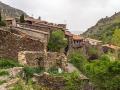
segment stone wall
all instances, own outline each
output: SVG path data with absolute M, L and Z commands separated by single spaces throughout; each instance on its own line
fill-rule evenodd
M 46 56 L 45 56 L 43 52 L 35 51 L 20 51 L 18 54 L 18 60 L 20 64 L 27 66 L 36 67 L 40 67 L 38 66 L 44 67 L 44 61 Z
M 45 73 L 41 75 L 34 75 L 35 81 L 37 81 L 37 83 L 46 87 L 50 89 L 51 90 L 64 90 L 64 88 L 66 85 L 66 80 L 62 77 L 55 77 L 46 73 Z
M 44 72 L 44 74 L 38 75 L 34 75 L 34 80 L 39 84 L 49 88 L 51 90 L 67 90 L 69 89 L 65 88 L 69 86 L 67 85 L 69 81 L 70 80 L 63 78 L 65 77 L 59 76 L 55 76 L 51 75 L 48 73 Z M 90 83 L 89 84 L 89 80 L 87 79 L 83 79 L 79 78 L 75 81 L 78 82 L 76 86 L 78 86 L 74 89 L 77 90 L 94 90 Z
M 43 51 L 45 52 L 33 51 L 22 51 L 18 53 L 18 61 L 23 65 L 35 67 L 40 67 L 38 66 L 43 67 L 47 69 L 48 69 L 53 66 L 58 66 L 64 70 L 65 70 L 65 68 L 67 64 L 67 59 L 65 55 L 63 54 L 62 54 L 55 52 L 47 52 Z
M 31 38 L 26 35 L 27 36 L 23 36 L 12 33 L 8 31 L 2 30 L 0 30 L 0 57 L 8 58 L 17 59 L 18 57 L 18 52 L 21 51 L 44 51 L 45 46 L 46 47 L 44 43 L 40 42 L 39 40 L 35 40 Z

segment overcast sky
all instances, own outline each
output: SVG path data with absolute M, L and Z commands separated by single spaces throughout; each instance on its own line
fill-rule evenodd
M 63 23 L 67 24 L 68 29 L 73 32 L 78 34 L 87 30 L 87 28 L 91 27 L 91 26 L 95 25 L 98 20 L 107 16 L 111 16 L 112 15 L 116 12 L 119 12 L 120 10 L 120 0 L 0 0 L 3 2 L 17 8 L 22 10 L 26 12 L 28 15 L 33 16 L 36 18 L 40 15 L 43 20 L 46 20 L 50 22 L 59 23 Z

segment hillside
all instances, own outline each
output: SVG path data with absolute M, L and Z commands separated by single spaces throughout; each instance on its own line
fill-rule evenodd
M 28 15 L 24 12 L 18 9 L 12 7 L 3 3 L 0 1 L 0 10 L 2 14 L 3 17 L 7 16 L 14 17 L 18 17 L 22 14 L 24 14 L 26 16 Z
M 102 41 L 108 43 L 106 42 L 111 42 L 111 39 L 115 29 L 118 28 L 120 28 L 120 12 L 116 13 L 113 15 L 113 16 L 100 19 L 95 26 L 93 26 L 86 31 L 83 35 L 87 37 L 89 37 L 97 39 L 102 40 Z

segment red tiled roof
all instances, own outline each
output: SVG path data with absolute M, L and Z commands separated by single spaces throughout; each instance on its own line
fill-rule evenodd
M 73 35 L 73 40 L 82 40 L 84 38 L 79 35 Z
M 113 45 L 109 44 L 106 44 L 101 46 L 106 47 L 113 49 L 120 49 L 120 47 L 118 46 Z

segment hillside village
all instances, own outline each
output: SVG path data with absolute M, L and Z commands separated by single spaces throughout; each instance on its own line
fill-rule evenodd
M 18 17 L 4 16 L 3 18 L 1 11 L 0 20 L 0 59 L 1 57 L 0 64 L 0 90 L 120 90 L 119 85 L 119 76 L 120 66 L 119 62 L 120 58 L 120 47 L 109 42 L 104 43 L 103 41 L 95 39 L 83 34 L 79 35 L 74 34 L 69 31 L 66 24 L 60 24 L 52 23 L 48 21 L 44 21 L 40 16 L 38 19 L 22 14 Z M 107 81 L 102 84 L 100 78 Z M 112 77 L 113 83 L 107 83 Z M 54 43 L 62 44 L 58 46 Z M 114 83 L 115 87 L 111 87 Z M 56 37 L 52 37 L 56 35 Z M 60 34 L 64 34 L 60 36 Z M 107 68 L 104 66 L 108 66 Z M 105 78 L 102 76 L 106 76 Z

